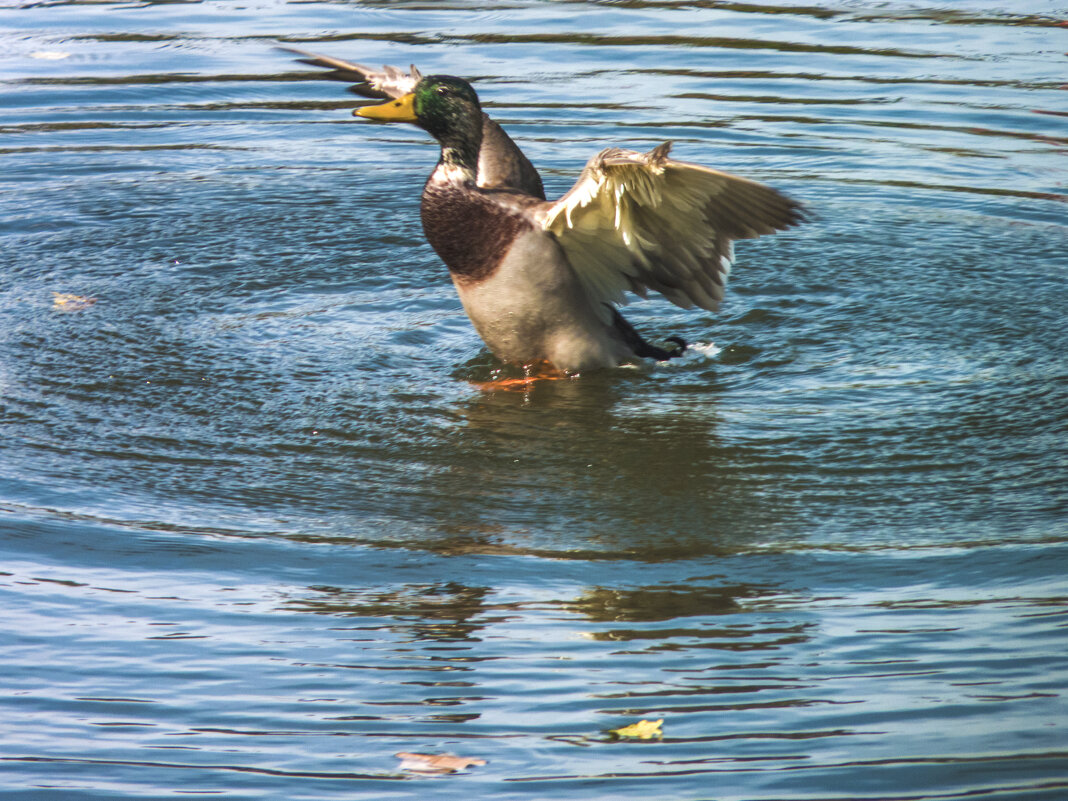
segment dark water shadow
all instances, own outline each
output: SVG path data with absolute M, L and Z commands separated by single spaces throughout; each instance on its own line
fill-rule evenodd
M 450 442 L 441 469 L 425 476 L 407 511 L 436 532 L 419 546 L 443 553 L 513 552 L 572 559 L 635 559 L 663 561 L 711 553 L 728 553 L 756 537 L 785 535 L 791 519 L 788 496 L 775 492 L 766 468 L 774 455 L 721 440 L 717 434 L 718 414 L 715 392 L 703 392 L 639 372 L 613 371 L 572 380 L 542 382 L 525 391 L 476 392 L 455 407 L 461 426 Z

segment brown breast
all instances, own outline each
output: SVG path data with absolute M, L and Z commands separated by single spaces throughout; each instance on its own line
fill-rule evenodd
M 530 223 L 506 202 L 502 203 L 495 192 L 486 192 L 469 185 L 445 184 L 432 182 L 428 183 L 422 198 L 421 213 L 424 232 L 429 242 L 457 279 L 465 283 L 477 283 L 490 277 L 497 269 L 512 243 L 520 233 L 530 228 Z

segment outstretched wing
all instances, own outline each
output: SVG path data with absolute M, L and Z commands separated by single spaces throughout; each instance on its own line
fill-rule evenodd
M 544 200 L 544 189 L 538 172 L 514 142 L 500 126 L 487 115 L 483 113 L 483 141 L 480 150 L 477 184 L 482 188 L 519 191 Z M 378 70 L 332 57 L 288 47 L 278 48 L 297 55 L 300 62 L 329 70 L 321 77 L 352 83 L 348 90 L 369 98 L 395 99 L 411 92 L 423 77 L 415 66 L 411 64 L 409 72 L 387 65 Z
M 558 201 L 543 208 L 539 215 L 542 226 L 555 235 L 590 297 L 600 304 L 625 302 L 624 293 L 627 289 L 645 297 L 648 290 L 659 292 L 676 305 L 716 310 L 722 300 L 733 257 L 733 241 L 761 236 L 796 225 L 804 219 L 801 205 L 766 185 L 704 167 L 667 158 L 671 143 L 666 142 L 645 154 L 611 147 L 590 159 L 574 187 Z
M 301 56 L 298 60 L 302 63 L 330 70 L 330 72 L 321 74 L 324 78 L 351 83 L 349 90 L 362 96 L 381 99 L 395 99 L 411 92 L 423 76 L 413 64 L 407 73 L 396 67 L 385 65 L 379 70 L 339 59 L 294 48 L 280 46 L 279 49 Z

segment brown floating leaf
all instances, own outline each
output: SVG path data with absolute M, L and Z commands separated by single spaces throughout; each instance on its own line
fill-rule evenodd
M 66 311 L 75 311 L 87 308 L 95 303 L 97 299 L 93 297 L 78 296 L 73 294 L 53 292 L 53 308 Z
M 423 773 L 446 774 L 463 770 L 470 766 L 478 766 L 488 764 L 485 759 L 459 757 L 448 754 L 424 754 L 405 752 L 399 752 L 394 755 L 402 760 L 400 769 Z

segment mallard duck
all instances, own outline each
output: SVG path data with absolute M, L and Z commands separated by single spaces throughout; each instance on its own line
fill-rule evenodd
M 643 153 L 616 148 L 603 149 L 587 163 L 575 185 L 557 201 L 546 201 L 538 173 L 505 132 L 482 111 L 477 93 L 465 79 L 444 75 L 422 76 L 413 66 L 408 73 L 388 66 L 379 72 L 336 59 L 298 51 L 304 62 L 333 69 L 330 76 L 354 82 L 357 93 L 387 99 L 384 103 L 357 108 L 352 114 L 369 120 L 413 123 L 431 134 L 441 145 L 441 156 L 423 191 L 420 214 L 427 239 L 447 266 L 462 303 L 477 332 L 497 359 L 528 368 L 541 364 L 567 375 L 649 359 L 665 360 L 680 354 L 687 345 L 676 337 L 664 349 L 646 341 L 616 310 L 628 290 L 644 297 L 652 289 L 680 307 L 718 310 L 733 261 L 733 241 L 774 233 L 803 221 L 802 206 L 768 186 L 706 167 L 669 158 L 670 141 Z

